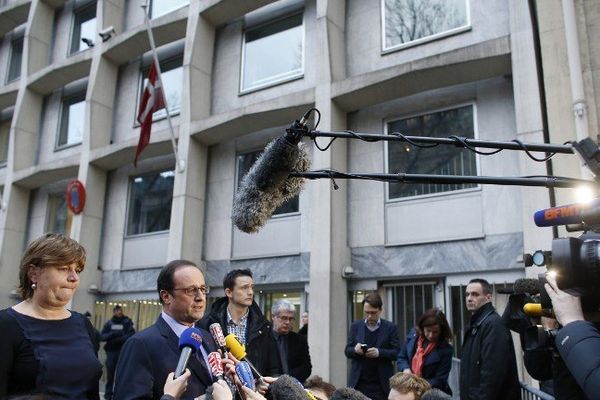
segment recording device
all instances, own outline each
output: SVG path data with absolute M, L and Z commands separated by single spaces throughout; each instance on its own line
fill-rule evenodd
M 200 330 L 194 327 L 190 327 L 183 331 L 179 339 L 179 348 L 181 351 L 179 360 L 176 369 L 174 373 L 174 377 L 177 378 L 182 375 L 186 368 L 190 355 L 194 353 L 199 350 L 202 343 L 202 338 Z
M 368 400 L 370 399 L 360 392 L 352 388 L 344 387 L 346 388 L 340 388 L 334 391 L 329 400 Z
M 232 333 L 233 334 L 228 334 L 225 338 L 226 346 L 230 353 L 238 360 L 247 362 L 247 363 L 258 379 L 263 377 L 258 370 L 253 366 L 246 356 L 245 346 L 240 343 L 236 335 Z
M 368 345 L 366 344 L 361 344 L 361 346 L 360 346 L 364 354 L 365 353 L 366 353 L 368 349 Z
M 239 188 L 235 195 L 232 213 L 232 220 L 236 227 L 245 233 L 256 233 L 264 226 L 277 208 L 300 192 L 304 183 L 304 178 L 289 177 L 290 172 L 306 172 L 310 166 L 310 161 L 305 149 L 299 145 L 302 135 L 309 131 L 306 124 L 312 110 L 309 110 L 301 119 L 296 121 L 287 129 L 285 134 L 270 142 L 242 180 Z
M 216 352 L 211 352 L 208 356 L 208 361 L 211 371 L 212 375 L 217 379 L 223 379 L 224 372 L 223 370 L 223 366 L 221 362 L 222 359 L 220 353 Z
M 250 365 L 247 361 L 240 361 L 235 367 L 235 371 L 243 386 L 247 387 L 254 391 L 255 387 L 254 379 Z
M 269 390 L 274 400 L 308 400 L 310 397 L 298 380 L 288 375 L 281 375 L 277 380 L 270 385 Z
M 224 357 L 227 357 L 227 353 L 228 353 L 226 345 L 225 337 L 224 337 L 222 329 L 219 323 L 214 323 L 209 326 L 209 330 L 215 342 L 219 348 L 223 353 Z

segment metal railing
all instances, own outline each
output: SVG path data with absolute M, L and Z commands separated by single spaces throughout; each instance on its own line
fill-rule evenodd
M 554 396 L 544 392 L 530 385 L 520 382 L 521 390 L 521 400 L 555 400 Z

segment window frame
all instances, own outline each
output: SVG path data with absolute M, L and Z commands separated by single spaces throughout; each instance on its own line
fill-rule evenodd
M 78 142 L 69 143 L 67 142 L 63 144 L 60 143 L 62 134 L 63 132 L 64 112 L 65 105 L 70 106 L 77 103 L 82 102 L 84 103 L 84 126 L 85 124 L 85 100 L 87 95 L 86 90 L 82 90 L 68 95 L 62 95 L 60 102 L 61 102 L 60 106 L 58 122 L 58 126 L 56 138 L 54 152 L 59 151 L 68 148 L 80 145 L 83 143 L 83 138 L 84 132 L 82 132 L 82 139 Z M 67 129 L 67 140 L 68 138 L 68 127 Z M 82 98 L 84 99 L 76 101 L 76 99 L 80 99 Z
M 417 46 L 469 31 L 472 29 L 472 25 L 470 7 L 470 0 L 464 0 L 466 9 L 466 21 L 465 25 L 431 35 L 408 42 L 386 47 L 386 17 L 385 13 L 386 5 L 386 0 L 380 0 L 381 35 L 381 54 L 383 55 L 395 52 L 404 49 Z
M 144 177 L 156 175 L 166 172 L 173 172 L 173 190 L 174 192 L 175 181 L 175 167 L 171 167 L 167 167 L 135 174 L 128 177 L 128 183 L 127 196 L 125 220 L 124 232 L 123 239 L 135 238 L 139 238 L 147 236 L 161 235 L 170 232 L 170 223 L 168 229 L 149 232 L 128 234 L 129 228 L 131 208 L 131 203 L 133 191 L 133 184 L 135 179 L 139 177 Z M 172 213 L 173 201 L 173 192 L 171 195 L 171 202 L 170 204 L 171 208 L 170 212 Z
M 66 204 L 66 188 L 64 193 L 54 192 L 48 193 L 47 199 L 47 203 L 45 223 L 45 228 L 46 232 L 54 232 L 63 234 L 66 236 L 70 236 L 73 220 L 74 215 Z M 64 199 L 66 212 L 65 223 L 65 232 L 58 232 L 51 228 L 55 227 L 50 225 L 55 225 L 56 221 L 56 217 L 58 209 L 58 201 L 62 198 Z
M 98 22 L 97 17 L 97 2 L 94 0 L 89 0 L 83 4 L 75 7 L 72 13 L 72 18 L 70 40 L 67 52 L 67 56 L 71 56 L 90 49 L 92 47 L 88 47 L 83 49 L 79 49 L 82 37 L 81 34 L 81 25 L 86 22 L 92 19 L 96 19 L 96 31 Z M 84 18 L 92 14 L 92 12 L 94 17 L 83 20 L 82 17 Z M 76 42 L 74 39 L 74 35 L 78 30 L 78 37 Z M 91 39 L 95 45 L 96 33 Z
M 265 147 L 261 148 L 255 148 L 252 150 L 247 150 L 236 152 L 235 157 L 235 170 L 234 193 L 234 197 L 241 183 L 241 178 L 239 172 L 239 164 L 240 162 L 239 157 L 247 154 L 264 151 Z M 274 214 L 278 210 L 276 209 L 269 219 L 278 219 L 296 216 L 301 215 L 300 206 L 300 194 L 297 194 L 298 198 L 298 210 L 286 213 Z M 294 198 L 287 200 L 290 201 Z
M 8 128 L 7 132 L 6 133 L 6 157 L 4 160 L 0 159 L 0 168 L 3 168 L 7 166 L 8 162 L 9 151 L 10 139 L 10 131 L 12 123 L 12 117 L 10 118 L 0 119 L 0 127 L 5 124 L 7 124 Z M 4 145 L 0 139 L 0 146 Z
M 244 29 L 242 36 L 241 49 L 239 83 L 239 94 L 240 96 L 300 79 L 304 78 L 306 62 L 306 37 L 305 10 L 301 9 L 302 10 L 295 10 L 294 12 L 285 14 L 259 24 L 253 25 Z M 244 74 L 246 62 L 246 37 L 248 32 L 276 23 L 285 19 L 293 17 L 301 14 L 301 25 L 300 23 L 302 42 L 302 63 L 300 72 L 296 73 L 296 74 L 270 81 L 262 84 L 244 88 Z
M 452 104 L 452 105 L 404 115 L 400 117 L 386 118 L 383 121 L 384 134 L 389 134 L 389 124 L 398 121 L 456 109 L 468 106 L 471 106 L 473 110 L 473 139 L 479 139 L 478 126 L 477 109 L 475 100 L 466 102 Z M 385 182 L 385 195 L 384 200 L 385 204 L 392 203 L 420 200 L 451 195 L 458 195 L 482 190 L 482 185 L 477 183 L 475 187 L 420 195 L 395 198 L 390 198 L 389 182 Z M 386 173 L 390 173 L 389 162 L 389 141 L 384 141 L 384 164 Z M 481 163 L 479 155 L 475 152 L 475 167 L 477 176 L 481 176 Z
M 12 39 L 10 43 L 10 52 L 8 60 L 7 70 L 6 77 L 6 84 L 11 83 L 20 79 L 21 75 L 23 54 L 24 48 L 24 33 L 19 35 L 15 35 Z M 11 77 L 11 70 L 13 66 L 15 44 L 20 42 L 21 52 L 20 51 L 21 57 L 19 64 L 18 75 Z
M 133 127 L 137 128 L 141 126 L 137 119 L 138 113 L 145 87 L 144 83 L 147 77 L 149 69 L 154 62 L 154 58 L 151 58 L 151 62 L 146 65 L 143 65 L 138 76 L 139 81 L 138 88 L 139 88 L 134 115 L 134 120 Z M 178 54 L 167 57 L 163 59 L 159 59 L 160 72 L 161 76 L 161 83 L 162 81 L 162 74 L 181 67 L 183 74 L 183 61 L 184 57 L 183 53 L 178 53 Z M 168 102 L 167 96 L 163 86 L 163 92 L 165 99 L 167 111 L 161 113 L 162 110 L 159 110 L 153 114 L 152 121 L 154 122 L 162 120 L 167 118 L 167 112 L 168 111 L 170 117 L 178 116 L 181 112 L 181 105 L 182 101 L 180 99 L 180 105 L 177 109 L 171 110 L 169 109 L 170 105 Z M 164 70 L 163 65 L 177 64 L 180 59 L 182 63 L 176 67 Z M 181 89 L 180 93 L 183 94 L 183 77 L 182 75 Z
M 178 7 L 172 9 L 163 14 L 157 15 L 159 16 L 154 16 L 154 5 L 157 0 L 150 0 L 149 9 L 149 20 L 162 17 L 178 10 L 184 7 L 186 7 L 190 5 L 190 1 L 188 0 L 186 1 L 188 2 Z

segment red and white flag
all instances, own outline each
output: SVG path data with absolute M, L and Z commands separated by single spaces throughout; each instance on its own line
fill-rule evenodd
M 149 143 L 151 131 L 153 113 L 161 109 L 165 108 L 164 94 L 161 86 L 161 82 L 159 79 L 155 63 L 154 61 L 149 69 L 147 83 L 143 93 L 137 118 L 138 122 L 141 124 L 140 131 L 140 136 L 136 151 L 134 162 L 134 166 L 137 166 L 137 161 L 139 156 Z

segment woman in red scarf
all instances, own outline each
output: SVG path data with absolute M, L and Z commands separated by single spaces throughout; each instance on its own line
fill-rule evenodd
M 451 368 L 453 349 L 449 342 L 452 338 L 452 333 L 444 313 L 437 309 L 428 309 L 419 319 L 416 327 L 409 332 L 405 344 L 401 348 L 397 361 L 398 371 L 412 373 L 427 380 L 432 387 L 437 388 L 451 395 L 452 392 L 448 384 L 448 377 Z

